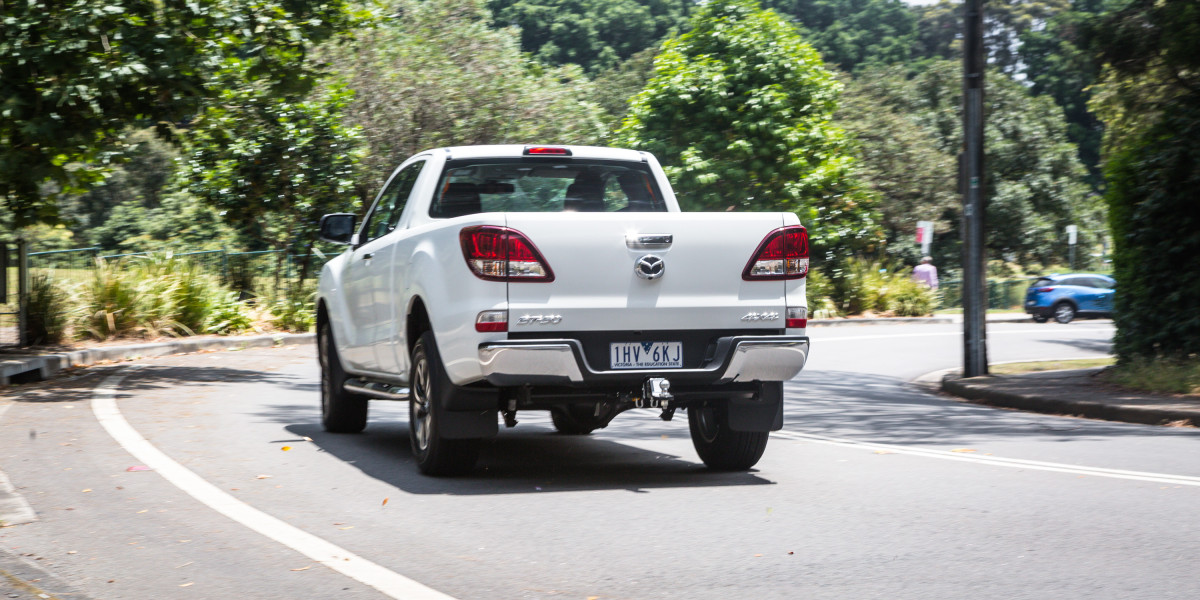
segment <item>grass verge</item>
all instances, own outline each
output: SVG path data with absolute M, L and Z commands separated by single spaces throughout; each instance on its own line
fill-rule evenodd
M 1070 369 L 1082 369 L 1109 366 L 1115 364 L 1115 357 L 1106 357 L 1106 358 L 1026 362 L 990 365 L 988 371 L 994 375 L 1014 375 L 1026 373 Z

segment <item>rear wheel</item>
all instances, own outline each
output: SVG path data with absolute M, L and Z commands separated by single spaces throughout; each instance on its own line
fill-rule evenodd
M 688 408 L 689 427 L 694 447 L 701 459 L 710 469 L 724 471 L 740 471 L 749 469 L 757 463 L 763 454 L 769 437 L 769 432 L 745 432 L 732 430 L 729 425 L 728 405 L 724 403 L 706 404 Z
M 586 435 L 601 427 L 602 422 L 601 417 L 595 416 L 595 409 L 593 405 L 573 406 L 568 406 L 551 409 L 551 416 L 554 426 L 559 433 L 569 435 Z
M 318 356 L 321 369 L 321 410 L 322 424 L 325 430 L 334 433 L 357 433 L 362 431 L 367 424 L 368 404 L 367 398 L 345 391 L 343 385 L 348 378 L 341 365 L 330 325 L 326 322 L 321 324 L 318 334 Z
M 1074 306 L 1067 302 L 1061 302 L 1054 307 L 1054 317 L 1055 321 L 1061 324 L 1065 324 L 1070 322 L 1074 319 L 1076 312 Z
M 437 476 L 462 475 L 472 470 L 478 458 L 481 440 L 477 439 L 447 439 L 442 432 L 442 416 L 445 410 L 438 400 L 452 385 L 445 371 L 432 332 L 426 332 L 420 338 L 412 352 L 410 379 L 411 385 L 411 398 L 409 414 L 410 437 L 413 455 L 421 472 L 428 475 Z

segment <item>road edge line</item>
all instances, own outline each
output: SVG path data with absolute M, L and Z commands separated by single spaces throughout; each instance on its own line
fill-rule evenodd
M 116 403 L 116 392 L 121 382 L 140 364 L 108 377 L 93 390 L 92 403 L 93 413 L 110 436 L 141 463 L 149 467 L 178 488 L 215 511 L 252 530 L 340 573 L 375 589 L 392 598 L 401 599 L 455 600 L 449 596 L 403 576 L 242 502 L 172 459 L 148 441 L 125 420 Z

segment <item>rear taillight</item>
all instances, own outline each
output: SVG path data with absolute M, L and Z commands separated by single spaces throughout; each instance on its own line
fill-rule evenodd
M 807 324 L 807 311 L 806 307 L 788 307 L 786 310 L 786 319 L 785 324 L 786 328 L 806 328 Z
M 807 273 L 809 266 L 809 251 L 807 231 L 803 226 L 796 225 L 781 228 L 773 231 L 764 238 L 743 271 L 743 280 L 786 280 L 803 278 Z
M 1040 287 L 1042 288 L 1037 288 L 1033 290 L 1034 292 L 1039 293 L 1044 293 L 1053 291 L 1056 288 L 1052 287 Z
M 480 312 L 477 316 L 475 327 L 477 332 L 507 332 L 508 328 L 508 311 L 504 310 L 492 310 Z
M 523 233 L 510 228 L 495 226 L 475 226 L 462 229 L 460 233 L 460 240 L 464 257 L 471 271 L 479 278 L 491 281 L 516 281 L 549 282 L 554 281 L 554 274 L 535 246 Z

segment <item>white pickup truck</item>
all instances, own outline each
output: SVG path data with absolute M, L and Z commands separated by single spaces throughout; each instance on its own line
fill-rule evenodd
M 320 225 L 321 238 L 348 247 L 322 268 L 316 302 L 323 426 L 330 432 L 360 432 L 366 426 L 368 399 L 408 401 L 411 445 L 419 470 L 430 475 L 462 474 L 474 468 L 483 439 L 498 434 L 498 413 L 511 428 L 518 410 L 549 410 L 556 429 L 565 434 L 588 434 L 628 409 L 653 408 L 668 422 L 679 408 L 687 412 L 692 441 L 702 461 L 713 470 L 746 470 L 758 462 L 771 431 L 782 427 L 783 382 L 798 374 L 807 359 L 805 279 L 809 261 L 807 233 L 793 213 L 683 213 L 656 158 L 642 151 L 577 146 L 476 146 L 435 149 L 412 156 L 395 170 L 358 227 L 353 213 L 326 214 Z

